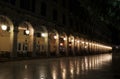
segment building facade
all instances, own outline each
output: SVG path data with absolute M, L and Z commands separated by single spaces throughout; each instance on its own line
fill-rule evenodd
M 0 51 L 1 56 L 9 57 L 26 56 L 34 56 L 32 57 L 41 56 L 52 56 L 50 55 L 61 56 L 77 55 L 90 54 L 106 52 L 110 51 L 112 48 L 106 44 L 94 40 L 90 38 L 86 35 L 81 34 L 81 28 L 82 26 L 85 30 L 82 29 L 83 32 L 87 29 L 87 32 L 91 31 L 91 29 L 89 30 L 86 26 L 85 28 L 85 24 L 80 24 L 80 18 L 70 11 L 70 1 L 68 0 L 1 0 L 0 3 Z

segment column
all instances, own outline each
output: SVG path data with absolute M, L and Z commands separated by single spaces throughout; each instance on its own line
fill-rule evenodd
M 59 40 L 60 36 L 57 32 L 56 34 L 57 38 L 56 39 L 56 46 L 57 50 L 56 51 L 56 55 L 59 56 Z
M 17 38 L 19 30 L 18 32 L 18 26 L 16 24 L 13 31 L 14 32 L 13 37 L 13 44 L 11 56 L 13 58 L 17 57 Z
M 36 55 L 36 33 L 32 34 L 34 35 L 33 40 L 33 46 L 32 57 L 35 57 Z

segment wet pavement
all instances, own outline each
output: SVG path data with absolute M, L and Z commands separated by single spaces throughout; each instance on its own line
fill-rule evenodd
M 8 62 L 0 63 L 0 79 L 120 79 L 120 75 L 119 77 L 120 71 L 120 61 L 117 61 L 120 59 L 118 55 L 117 54 L 117 59 L 116 56 L 112 57 L 112 54 L 102 54 L 100 55 L 87 56 L 73 57 L 66 57 L 58 58 L 40 59 L 28 60 L 20 61 Z

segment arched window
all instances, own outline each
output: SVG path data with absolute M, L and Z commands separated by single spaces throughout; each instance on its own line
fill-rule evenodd
M 69 21 L 70 26 L 73 26 L 73 20 L 70 16 Z
M 9 0 L 1 0 L 8 3 L 9 3 Z
M 53 1 L 57 3 L 57 0 L 53 0 Z
M 58 17 L 58 13 L 56 9 L 54 9 L 53 12 L 53 20 L 56 21 L 57 21 Z
M 17 0 L 2 0 L 3 2 L 8 3 L 14 5 L 15 5 L 16 1 Z
M 14 4 L 15 6 L 16 0 L 10 0 L 10 2 L 13 6 Z
M 62 0 L 62 6 L 65 7 L 66 7 L 66 0 Z
M 45 2 L 42 2 L 41 5 L 41 14 L 42 16 L 46 16 L 46 12 L 47 6 Z
M 62 17 L 64 17 L 62 19 L 62 23 L 65 24 L 66 24 L 66 17 L 64 13 Z
M 20 8 L 28 10 L 30 10 L 30 0 L 20 0 Z
M 36 12 L 35 11 L 36 0 L 32 0 L 32 12 Z

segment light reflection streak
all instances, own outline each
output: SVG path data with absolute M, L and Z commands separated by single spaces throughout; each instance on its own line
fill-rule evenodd
M 56 67 L 57 65 L 58 64 L 54 62 L 51 64 L 51 68 L 52 72 L 51 70 L 52 74 L 52 79 L 59 79 L 57 77 L 58 73 L 56 72 L 58 72 L 58 68 Z
M 47 75 L 47 71 L 46 68 L 47 67 L 41 66 L 37 69 L 39 69 L 39 79 L 46 79 Z
M 7 74 L 9 73 L 13 75 L 13 76 L 17 76 L 14 78 L 7 78 L 9 79 L 76 79 L 76 77 L 80 77 L 81 75 L 85 75 L 91 70 L 101 69 L 105 64 L 109 64 L 112 60 L 112 55 L 110 54 L 103 54 L 101 55 L 88 56 L 84 57 L 84 56 L 72 58 L 73 57 L 69 58 L 60 58 L 57 60 L 49 60 L 49 62 L 47 61 L 43 63 L 40 62 L 42 61 L 37 62 L 37 64 L 32 62 L 29 63 L 31 64 L 26 63 L 18 65 L 18 62 L 17 65 L 13 64 L 16 66 L 10 66 L 8 67 L 0 65 L 0 79 L 6 78 L 3 76 L 7 75 L 5 73 L 5 70 Z M 13 70 L 15 75 L 14 75 L 10 72 L 13 72 Z M 1 74 L 5 74 L 6 75 L 3 75 Z M 18 77 L 19 75 L 19 78 Z
M 62 78 L 62 79 L 66 79 L 67 72 L 66 69 L 66 64 L 63 59 L 60 63 L 61 72 Z
M 73 79 L 74 75 L 74 62 L 72 61 L 70 61 L 70 73 L 71 75 L 69 76 Z

